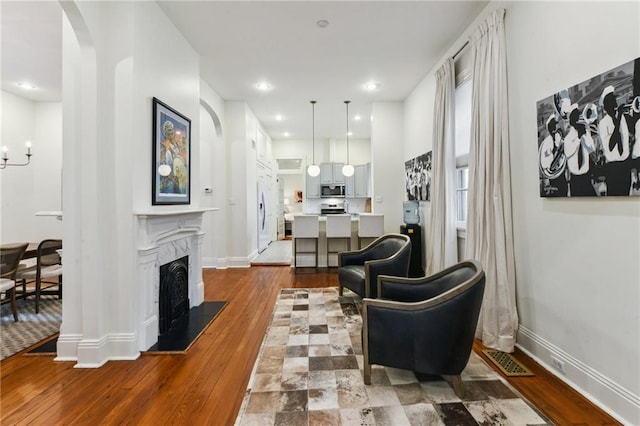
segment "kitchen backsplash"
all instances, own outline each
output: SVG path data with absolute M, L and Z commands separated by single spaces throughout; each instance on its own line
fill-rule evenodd
M 364 213 L 367 199 L 363 198 L 339 198 L 334 200 L 339 203 L 345 202 L 345 209 L 349 213 Z M 311 214 L 320 214 L 321 204 L 324 203 L 331 203 L 333 199 L 326 198 L 321 199 L 305 199 L 303 209 L 304 213 Z

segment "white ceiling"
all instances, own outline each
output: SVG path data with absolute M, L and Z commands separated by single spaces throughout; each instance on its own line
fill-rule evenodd
M 488 1 L 293 1 L 285 2 L 263 1 L 160 1 L 160 6 L 201 56 L 201 77 L 225 100 L 245 100 L 274 140 L 283 138 L 286 130 L 294 140 L 311 138 L 311 99 L 316 100 L 315 138 L 344 138 L 347 123 L 344 100 L 351 100 L 350 116 L 361 115 L 361 121 L 350 120 L 349 128 L 353 133 L 352 138 L 369 137 L 371 104 L 375 101 L 403 101 L 484 7 Z M 2 89 L 36 101 L 59 101 L 61 97 L 61 10 L 57 1 L 31 2 L 0 0 L 2 48 Z M 15 84 L 26 79 L 37 86 L 36 90 L 24 91 Z M 379 89 L 368 93 L 362 86 L 369 81 L 379 83 Z M 259 81 L 266 81 L 272 86 L 269 91 L 261 92 L 255 88 Z M 321 28 L 315 23 L 323 19 L 329 21 L 328 27 Z M 276 121 L 276 114 L 282 115 L 283 121 Z

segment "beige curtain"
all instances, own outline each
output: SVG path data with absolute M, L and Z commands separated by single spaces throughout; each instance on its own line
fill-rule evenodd
M 507 86 L 504 20 L 505 10 L 494 11 L 470 37 L 473 59 L 473 86 L 470 153 L 466 257 L 480 260 L 486 274 L 486 285 L 482 309 L 476 335 L 486 346 L 506 352 L 512 352 L 515 344 L 518 322 L 515 297 L 515 266 L 513 246 L 510 180 Z
M 457 242 L 455 196 L 456 189 L 455 184 L 455 120 L 454 97 L 455 83 L 454 62 L 450 57 L 436 72 L 436 93 L 434 109 L 433 151 L 432 164 L 431 207 L 429 233 L 427 239 L 427 276 L 457 263 Z

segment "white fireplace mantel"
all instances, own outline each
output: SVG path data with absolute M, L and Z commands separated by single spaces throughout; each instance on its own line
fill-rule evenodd
M 137 230 L 137 262 L 138 292 L 139 298 L 137 318 L 139 336 L 139 351 L 146 351 L 157 342 L 159 331 L 159 270 L 160 266 L 188 255 L 188 276 L 190 308 L 201 304 L 204 300 L 204 284 L 202 278 L 201 246 L 203 237 L 202 218 L 205 212 L 219 210 L 216 208 L 199 208 L 195 209 L 135 211 Z
M 216 211 L 220 208 L 211 208 L 200 208 L 192 209 L 170 210 L 158 210 L 138 211 L 134 212 L 134 215 L 139 216 L 147 216 L 151 217 L 166 216 L 170 216 L 190 214 L 200 214 L 204 213 L 208 211 Z

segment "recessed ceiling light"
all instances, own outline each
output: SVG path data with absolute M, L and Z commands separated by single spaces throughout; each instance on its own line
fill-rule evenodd
M 261 82 L 256 85 L 256 86 L 259 90 L 263 91 L 267 91 L 267 90 L 271 89 L 271 85 L 265 82 Z
M 374 82 L 369 82 L 365 84 L 364 87 L 366 90 L 371 91 L 378 89 L 380 85 L 378 83 Z
M 283 119 L 282 115 L 279 114 L 275 116 L 275 119 L 278 121 L 282 121 Z
M 33 90 L 37 88 L 36 86 L 30 83 L 26 82 L 21 82 L 17 83 L 18 88 L 19 87 L 26 90 Z
M 348 136 L 352 136 L 353 134 L 351 131 L 347 133 Z
M 291 136 L 290 135 L 290 133 L 288 132 L 284 132 L 284 136 L 287 137 Z
M 325 28 L 329 26 L 329 21 L 324 19 L 322 19 L 317 21 L 317 26 L 321 28 Z
M 361 116 L 359 115 L 355 115 L 354 118 L 354 120 L 358 121 L 361 120 Z

